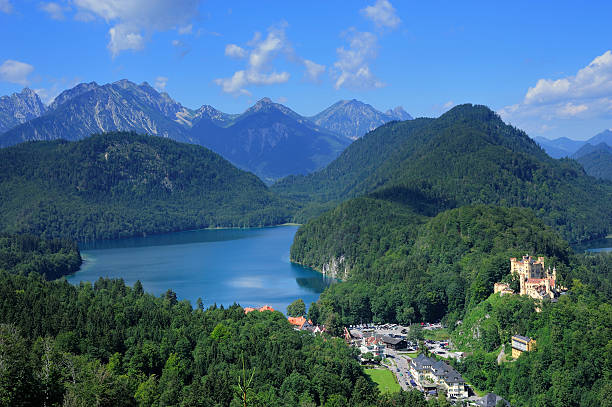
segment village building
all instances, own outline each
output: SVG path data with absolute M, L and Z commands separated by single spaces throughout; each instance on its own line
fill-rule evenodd
M 359 348 L 362 355 L 366 353 L 371 353 L 375 356 L 380 356 L 382 359 L 384 356 L 385 346 L 382 340 L 374 336 L 369 336 L 362 339 L 361 345 Z
M 462 399 L 468 397 L 468 391 L 463 378 L 455 369 L 444 362 L 433 359 L 420 354 L 410 362 L 410 372 L 419 387 L 426 391 L 435 391 L 444 393 L 448 398 Z
M 247 307 L 244 308 L 244 313 L 247 314 L 250 312 L 256 311 L 256 310 L 260 312 L 266 311 L 270 311 L 274 312 L 275 310 L 275 309 L 268 305 L 265 305 L 259 308 Z
M 501 397 L 493 393 L 488 393 L 488 394 L 479 399 L 475 402 L 476 406 L 483 407 L 497 407 L 500 401 L 504 403 L 505 406 L 510 407 L 510 403 Z
M 391 349 L 396 350 L 404 349 L 408 346 L 406 340 L 400 337 L 395 337 L 384 335 L 386 336 L 382 336 L 381 340 L 385 345 L 387 349 Z
M 512 358 L 517 358 L 524 352 L 529 352 L 535 350 L 536 342 L 534 339 L 527 337 L 519 335 L 514 335 L 511 340 L 512 354 Z

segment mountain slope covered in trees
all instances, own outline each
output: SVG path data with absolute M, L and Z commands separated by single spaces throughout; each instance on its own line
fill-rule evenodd
M 300 200 L 313 199 L 298 219 L 302 221 L 314 215 L 322 202 L 328 206 L 349 198 L 392 187 L 419 193 L 426 201 L 435 201 L 440 208 L 455 207 L 470 204 L 491 204 L 511 207 L 515 206 L 532 208 L 541 219 L 561 232 L 570 241 L 579 241 L 605 236 L 612 228 L 612 184 L 587 176 L 582 168 L 573 160 L 553 160 L 523 132 L 505 124 L 496 113 L 483 106 L 463 105 L 454 108 L 437 119 L 421 119 L 384 125 L 354 143 L 324 169 L 309 175 L 288 177 L 274 185 L 273 190 Z
M 586 144 L 575 153 L 572 157 L 582 165 L 587 173 L 592 176 L 612 181 L 612 147 L 602 142 L 596 145 Z
M 80 253 L 76 242 L 66 239 L 60 239 L 46 240 L 34 235 L 22 234 L 15 235 L 7 234 L 0 234 L 0 271 L 5 271 L 9 273 L 27 275 L 31 273 L 38 273 L 52 280 L 78 271 L 82 263 Z
M 283 223 L 289 219 L 289 204 L 270 193 L 265 185 L 252 174 L 239 170 L 218 155 L 200 146 L 179 143 L 164 138 L 138 135 L 131 133 L 110 133 L 91 137 L 75 142 L 58 141 L 25 143 L 0 150 L 0 227 L 2 231 L 35 233 L 47 238 L 68 237 L 79 240 L 112 238 L 197 228 L 223 226 L 259 226 Z
M 564 277 L 570 254 L 569 245 L 556 233 L 544 224 L 528 209 L 487 206 L 470 206 L 444 211 L 434 217 L 417 216 L 412 206 L 369 197 L 364 197 L 348 201 L 332 211 L 310 222 L 298 230 L 290 252 L 292 260 L 319 270 L 329 269 L 331 264 L 342 262 L 341 270 L 347 272 L 339 276 L 347 281 L 329 287 L 321 296 L 319 304 L 322 322 L 332 314 L 338 315 L 342 324 L 352 324 L 364 321 L 389 322 L 434 321 L 446 316 L 449 321 L 460 319 L 465 309 L 487 298 L 493 290 L 493 284 L 509 273 L 509 258 L 531 253 L 545 256 L 558 267 L 560 277 Z

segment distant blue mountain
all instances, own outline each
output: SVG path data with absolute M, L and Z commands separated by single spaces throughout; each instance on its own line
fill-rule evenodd
M 585 141 L 569 139 L 570 138 L 564 137 L 553 139 L 549 139 L 542 137 L 535 137 L 534 139 L 552 158 L 558 158 L 569 157 L 573 155 L 580 149 L 587 144 L 593 145 L 594 146 L 601 143 L 604 143 L 612 147 L 612 130 L 606 130 Z
M 336 103 L 310 118 L 316 124 L 330 131 L 344 136 L 353 140 L 357 139 L 380 126 L 394 120 L 400 121 L 411 120 L 412 116 L 405 111 L 401 106 L 383 113 L 370 105 L 354 99 L 352 100 L 342 100 Z
M 612 147 L 604 142 L 595 145 L 588 143 L 586 144 L 571 156 L 580 163 L 588 174 L 595 177 L 605 179 L 612 180 Z

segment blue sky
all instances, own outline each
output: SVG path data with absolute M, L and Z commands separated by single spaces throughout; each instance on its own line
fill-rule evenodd
M 118 0 L 59 0 L 52 2 L 21 0 L 0 0 L 0 94 L 11 94 L 26 85 L 36 90 L 47 101 L 75 83 L 95 81 L 101 84 L 126 78 L 138 83 L 147 81 L 191 109 L 208 103 L 228 113 L 240 112 L 265 95 L 305 115 L 312 115 L 340 99 L 356 98 L 383 110 L 400 105 L 414 116 L 437 116 L 455 103 L 484 103 L 500 113 L 505 120 L 535 135 L 584 139 L 612 126 L 612 2 L 514 1 L 506 3 L 486 1 L 311 1 L 307 2 L 283 1 Z

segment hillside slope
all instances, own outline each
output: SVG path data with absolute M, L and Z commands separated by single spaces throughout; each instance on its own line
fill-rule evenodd
M 344 282 L 330 286 L 320 297 L 320 314 L 327 316 L 332 313 L 340 315 L 344 324 L 353 324 L 362 321 L 389 322 L 434 321 L 446 316 L 449 321 L 460 319 L 466 309 L 479 303 L 492 293 L 494 284 L 509 273 L 509 258 L 531 253 L 546 257 L 548 262 L 557 266 L 560 278 L 566 276 L 570 249 L 568 244 L 555 232 L 545 225 L 528 209 L 476 205 L 443 211 L 433 218 L 415 214 L 414 205 L 393 202 L 386 198 L 363 197 L 350 200 L 299 229 L 291 250 L 291 260 L 330 273 L 335 265 Z
M 523 132 L 505 124 L 494 112 L 483 106 L 463 105 L 454 108 L 437 119 L 421 119 L 384 125 L 352 144 L 335 160 L 323 170 L 303 177 L 289 177 L 273 185 L 273 190 L 300 200 L 310 199 L 315 203 L 337 202 L 384 188 L 395 187 L 411 191 L 418 191 L 425 199 L 436 202 L 439 207 L 446 208 L 472 204 L 491 204 L 512 207 L 530 207 L 548 224 L 558 229 L 570 241 L 580 241 L 606 235 L 612 228 L 612 184 L 590 178 L 573 160 L 553 160 Z M 298 219 L 305 221 L 312 212 Z
M 596 145 L 587 144 L 577 151 L 572 157 L 583 166 L 587 174 L 595 177 L 612 181 L 612 147 L 602 142 Z
M 0 150 L 0 229 L 9 232 L 27 232 L 49 237 L 68 237 L 80 240 L 107 238 L 216 226 L 258 226 L 282 223 L 289 218 L 288 204 L 272 195 L 263 183 L 253 175 L 237 169 L 220 156 L 200 146 L 179 143 L 164 138 L 138 135 L 131 133 L 110 133 L 91 137 L 75 142 L 58 141 L 25 143 Z

